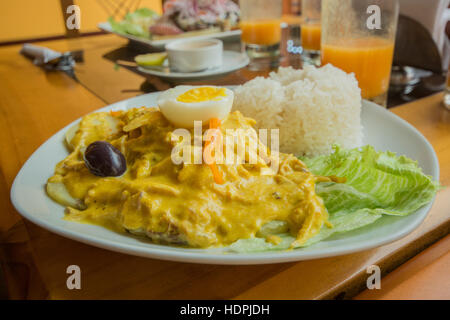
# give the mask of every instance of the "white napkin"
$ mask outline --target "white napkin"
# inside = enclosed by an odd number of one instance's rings
[[[62,53],[53,50],[45,47],[39,46],[34,45],[26,43],[27,44],[24,44],[20,52],[21,53],[27,56],[34,58],[33,63],[37,65],[44,65],[51,61],[55,61],[56,60],[62,56]]]

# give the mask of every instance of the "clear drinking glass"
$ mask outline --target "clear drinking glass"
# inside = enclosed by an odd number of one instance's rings
[[[357,78],[364,100],[365,98],[386,107],[388,89],[393,56],[399,9],[398,0],[322,0],[322,25],[321,52],[322,64],[330,63],[347,72],[353,72]]]
[[[304,62],[318,66],[320,65],[320,55],[321,33],[321,0],[302,0],[302,15],[303,21],[301,27],[301,39],[303,51],[302,56]]]
[[[446,108],[450,110],[450,65],[447,73],[446,86],[446,88],[444,94],[444,104]]]
[[[245,46],[246,51],[250,58],[277,57],[280,53],[281,26],[282,6],[282,0],[240,0],[241,21],[240,26],[242,32],[241,39]]]

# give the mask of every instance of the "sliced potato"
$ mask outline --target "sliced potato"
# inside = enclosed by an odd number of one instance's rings
[[[287,233],[289,230],[288,225],[285,221],[273,220],[263,225],[257,234],[258,237],[262,237],[264,238],[272,235],[276,235],[284,233]]]
[[[68,129],[65,135],[65,140],[68,147],[69,147],[71,151],[72,149],[73,151],[74,147],[71,143],[75,135],[79,128],[79,122]]]
[[[105,112],[100,113],[93,113],[84,117],[81,121],[67,130],[65,137],[66,142],[69,148],[73,150],[77,147],[86,147],[92,142],[100,140],[106,140],[115,135],[119,132],[119,124],[120,120]]]
[[[82,210],[86,208],[85,204],[82,201],[71,196],[66,187],[62,182],[47,182],[46,189],[47,192],[50,197],[57,202],[65,206],[67,206]]]
[[[106,117],[106,120],[109,126],[110,132],[111,134],[115,134],[119,132],[119,124],[120,120],[113,116],[108,114]]]

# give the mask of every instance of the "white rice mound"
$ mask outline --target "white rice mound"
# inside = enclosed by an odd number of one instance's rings
[[[329,64],[319,68],[307,66],[302,70],[296,70],[290,67],[286,68],[279,68],[278,72],[271,72],[269,78],[258,77],[236,88],[233,109],[241,111],[244,115],[256,119],[256,129],[280,129],[280,151],[298,156],[313,156],[331,153],[333,144],[338,144],[344,148],[350,148],[359,147],[362,142],[362,129],[360,117],[361,109],[361,93],[354,74],[349,74]]]

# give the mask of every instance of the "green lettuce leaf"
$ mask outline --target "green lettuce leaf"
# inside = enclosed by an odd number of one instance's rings
[[[108,21],[113,31],[122,34],[128,34],[136,36],[141,37],[149,38],[150,35],[149,30],[150,27],[159,16],[156,12],[147,8],[141,8],[131,13],[127,13],[124,19],[120,22],[115,21],[113,17],[109,17]]]
[[[330,237],[334,234],[350,231],[373,223],[384,215],[404,216],[414,212],[431,201],[439,188],[438,183],[430,176],[425,175],[415,161],[403,156],[398,156],[391,152],[378,152],[371,146],[349,150],[344,150],[335,145],[333,154],[310,158],[301,159],[315,175],[344,177],[348,180],[344,183],[325,182],[316,184],[316,191],[323,199],[329,215],[329,220],[333,227],[332,229],[324,225],[319,233],[302,246],[307,246]],[[294,238],[286,233],[280,233],[282,240],[280,244],[276,245],[266,242],[264,237],[238,240],[230,246],[230,250],[236,252],[251,252],[287,249]],[[276,222],[269,222],[269,226]]]

